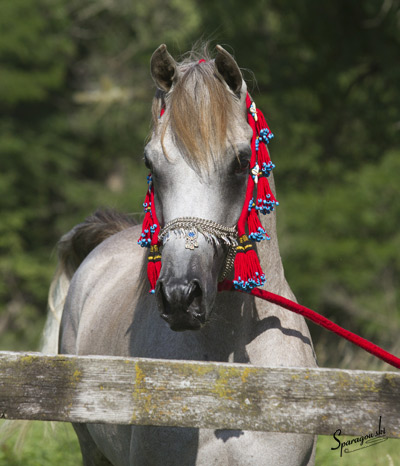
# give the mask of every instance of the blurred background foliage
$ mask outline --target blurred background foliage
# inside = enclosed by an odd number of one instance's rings
[[[0,4],[0,350],[36,350],[46,310],[47,289],[55,266],[54,248],[59,237],[101,205],[140,215],[146,180],[141,154],[150,126],[150,107],[154,89],[149,72],[149,58],[158,45],[165,42],[175,58],[190,49],[200,37],[223,45],[236,56],[258,106],[263,110],[276,137],[271,147],[279,196],[278,222],[280,243],[287,277],[299,301],[392,351],[400,352],[397,336],[400,328],[399,291],[400,259],[399,204],[400,138],[400,12],[399,0],[279,0],[260,0],[256,2],[201,0],[140,1],[122,0],[2,0]],[[311,325],[320,365],[359,368],[382,368],[378,363],[346,343]]]

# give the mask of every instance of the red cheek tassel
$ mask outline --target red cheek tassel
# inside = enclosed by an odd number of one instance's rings
[[[160,228],[155,209],[154,196],[154,186],[153,186],[151,174],[148,174],[148,183],[149,185],[145,200],[143,204],[145,215],[142,225],[142,232],[138,242],[142,247],[146,247],[150,249],[148,256],[147,274],[150,285],[150,293],[154,294],[157,281],[158,280],[161,268],[161,254],[159,248],[159,241],[158,236]]]
[[[265,281],[265,276],[262,272],[258,257],[246,233],[246,224],[249,212],[248,207],[251,202],[254,189],[254,179],[249,175],[245,201],[238,223],[238,244],[236,248],[236,254],[234,264],[234,278],[233,283],[235,288],[245,291],[251,291],[254,287],[263,285]],[[253,162],[253,154],[252,158],[251,162]]]
[[[157,281],[159,277],[161,268],[161,254],[159,248],[159,241],[158,234],[159,236],[160,226],[157,217],[155,208],[154,195],[154,187],[152,186],[150,197],[151,197],[151,215],[155,224],[155,228],[152,236],[150,249],[150,253],[148,259],[147,273],[150,284],[150,293],[154,294]]]
[[[244,291],[251,291],[254,287],[263,286],[265,282],[265,275],[262,270],[257,254],[247,236],[245,234],[239,237],[239,242],[236,248],[236,255],[234,264],[235,272],[235,276],[233,282],[235,288]]]
[[[256,211],[256,206],[252,198],[248,208],[249,212],[247,220],[247,223],[249,235],[249,239],[254,241],[259,242],[263,240],[270,240],[270,238],[267,234],[261,223],[259,217],[257,209]]]
[[[256,208],[260,213],[265,214],[271,213],[274,209],[276,205],[279,205],[270,188],[268,180],[264,175],[261,175],[258,182],[257,195],[256,204]]]
[[[161,254],[158,245],[151,245],[150,250],[148,257],[147,274],[150,285],[150,293],[153,294],[155,293],[155,288],[160,274],[161,266]]]
[[[157,226],[157,222],[154,219],[152,213],[152,196],[154,196],[153,191],[151,175],[150,173],[147,178],[148,184],[149,185],[143,205],[145,214],[144,219],[142,225],[142,232],[138,240],[138,244],[143,247],[150,247],[152,239],[152,237]]]
[[[233,283],[235,288],[245,291],[250,291],[256,287],[265,285],[265,275],[262,270],[257,254],[250,240],[258,241],[269,239],[259,219],[259,213],[269,213],[278,204],[270,189],[267,178],[274,167],[270,159],[266,145],[273,136],[267,125],[263,114],[257,110],[248,93],[245,99],[248,111],[248,122],[254,132],[251,143],[252,154],[250,163],[251,171],[249,178],[244,205],[238,223],[238,243],[234,265],[234,278]],[[255,186],[257,186],[257,195],[256,202],[252,199]],[[246,236],[246,225],[248,232]]]

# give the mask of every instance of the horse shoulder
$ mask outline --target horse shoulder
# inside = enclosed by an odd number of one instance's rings
[[[134,309],[140,294],[142,268],[145,257],[145,251],[138,247],[136,240],[140,233],[140,227],[132,227],[113,235],[98,246],[87,256],[73,276],[67,296],[62,317],[60,336],[60,349],[62,353],[79,354],[111,354],[102,342],[108,342],[107,335],[110,331],[110,327],[120,325],[123,313],[127,314],[127,308]]]

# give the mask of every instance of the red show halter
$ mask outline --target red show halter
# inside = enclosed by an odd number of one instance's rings
[[[269,238],[264,229],[259,219],[259,213],[266,214],[272,212],[278,204],[269,187],[268,177],[273,166],[268,153],[267,145],[273,136],[262,113],[257,108],[247,92],[246,99],[246,104],[248,112],[248,122],[253,131],[253,136],[251,142],[251,150],[250,171],[244,204],[237,224],[238,236],[238,243],[234,265],[234,277],[233,284],[238,290],[249,291],[265,283],[265,275],[261,268],[257,254],[250,240],[260,241]],[[255,189],[257,188],[256,201],[253,197]],[[248,233],[246,235],[246,225]]]
[[[245,98],[248,112],[248,122],[254,132],[251,142],[251,153],[250,168],[246,193],[242,211],[237,224],[238,238],[234,263],[234,287],[240,290],[249,291],[255,287],[265,284],[265,275],[261,268],[259,259],[251,241],[260,241],[269,238],[259,219],[259,213],[266,214],[272,212],[278,203],[269,188],[268,177],[274,166],[271,161],[266,146],[273,136],[262,113],[256,108],[248,93]],[[160,227],[155,210],[154,201],[154,189],[150,174],[148,178],[149,187],[144,204],[145,217],[143,222],[141,235],[138,242],[142,247],[149,247],[147,275],[150,283],[150,292],[154,293],[161,267],[161,261],[160,244],[158,236]],[[160,113],[160,118],[165,114],[164,106]],[[256,190],[256,199],[252,198]],[[206,60],[200,60],[200,64]]]

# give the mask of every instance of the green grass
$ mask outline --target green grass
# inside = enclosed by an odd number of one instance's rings
[[[82,463],[78,441],[71,425],[62,423],[46,423],[37,421],[29,423],[21,423],[22,426],[27,425],[29,426],[25,433],[20,435],[23,439],[22,444],[19,448],[18,443],[19,432],[15,433],[3,443],[1,436],[5,434],[1,429],[5,422],[0,423],[0,466],[51,466],[55,465],[64,466],[81,466]]]
[[[331,436],[319,436],[317,444],[316,466],[334,466],[338,465],[343,466],[353,466],[357,465],[370,466],[396,466],[400,465],[400,440],[394,439],[389,439],[381,443],[349,453],[344,453],[340,458],[340,448],[336,450],[331,450],[331,448],[336,448],[338,445],[337,441]],[[339,439],[342,443],[354,437],[348,437],[340,436]],[[357,448],[356,446],[351,448]]]
[[[23,445],[20,449],[16,448],[18,433],[14,434],[2,444],[0,437],[0,466],[51,466],[55,465],[66,466],[81,466],[82,464],[78,442],[71,425],[62,423],[54,423],[54,428],[49,423],[37,422],[32,422],[26,434]],[[400,465],[400,440],[389,439],[379,444],[348,454],[344,454],[340,458],[340,450],[330,450],[337,446],[337,442],[330,436],[319,436],[317,447],[316,466],[352,466],[356,465],[371,466],[395,466]],[[340,437],[340,441],[346,441],[352,437]],[[0,426],[0,436],[2,435],[1,428],[4,422]]]

